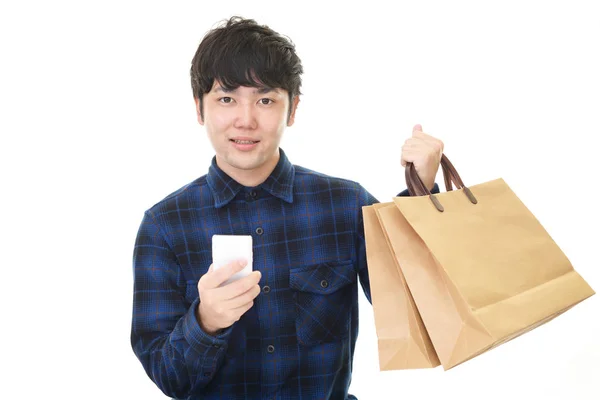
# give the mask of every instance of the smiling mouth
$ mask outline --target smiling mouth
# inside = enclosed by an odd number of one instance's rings
[[[254,141],[242,140],[238,140],[230,139],[230,141],[239,144],[254,144],[260,142],[258,141]]]

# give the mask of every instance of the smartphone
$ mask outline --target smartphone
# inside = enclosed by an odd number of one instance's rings
[[[249,275],[253,269],[252,235],[212,235],[212,249],[213,269],[215,270],[231,262],[242,259],[246,259],[247,263],[243,270],[235,274],[221,285],[222,286],[230,283]]]

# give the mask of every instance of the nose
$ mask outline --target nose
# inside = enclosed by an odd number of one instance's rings
[[[237,114],[235,120],[234,127],[242,129],[252,129],[256,128],[257,123],[254,106],[250,102],[245,104],[240,104],[237,108]]]

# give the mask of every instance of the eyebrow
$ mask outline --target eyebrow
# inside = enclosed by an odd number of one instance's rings
[[[259,87],[261,88],[256,88],[253,93],[264,94],[272,92],[277,92],[277,88],[267,87]],[[220,86],[216,88],[215,87],[214,92],[232,93],[235,93],[237,90],[237,88],[233,89],[228,89]]]

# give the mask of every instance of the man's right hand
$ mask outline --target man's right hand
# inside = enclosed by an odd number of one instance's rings
[[[196,314],[199,324],[206,333],[213,335],[221,329],[227,328],[240,319],[242,315],[252,307],[254,298],[261,292],[258,283],[261,277],[260,271],[254,271],[249,275],[221,287],[220,285],[246,266],[246,261],[235,261],[216,270],[211,265],[207,273],[200,278],[198,285],[200,301]]]

